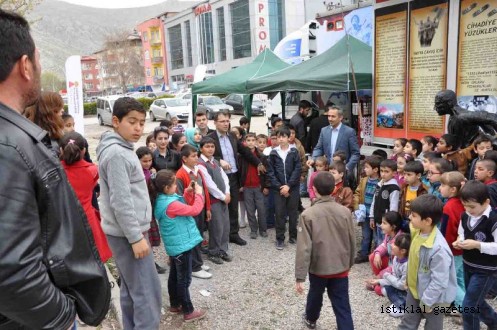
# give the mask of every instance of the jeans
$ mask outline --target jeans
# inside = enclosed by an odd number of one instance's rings
[[[316,322],[319,318],[323,302],[323,295],[326,288],[336,319],[337,327],[338,330],[349,330],[354,329],[348,292],[349,284],[348,277],[342,278],[322,278],[310,273],[309,276],[310,286],[307,298],[306,309],[306,316],[309,321]]]
[[[276,212],[276,237],[277,241],[285,241],[286,221],[286,216],[288,213],[289,219],[289,237],[297,240],[297,231],[298,209],[299,201],[300,197],[298,189],[296,187],[289,190],[289,197],[285,197],[281,195],[278,191],[274,191],[275,204]]]
[[[381,245],[385,237],[379,224],[375,224],[375,242],[376,246],[377,246]]]
[[[373,231],[370,226],[370,222],[369,221],[365,221],[361,223],[362,231],[362,239],[361,244],[360,255],[363,257],[368,257],[370,253],[371,249],[371,245],[373,238]]]
[[[397,307],[403,306],[407,303],[406,302],[407,291],[403,290],[400,290],[392,286],[388,285],[384,287],[388,298],[392,304]]]
[[[465,294],[464,272],[463,261],[463,257],[464,256],[460,255],[458,256],[454,256],[454,258],[457,280],[457,287],[458,285],[455,301],[454,303],[456,307],[462,307],[463,301]]]
[[[463,308],[479,308],[475,311],[470,311],[462,314],[463,318],[463,325],[465,330],[476,330],[480,329],[480,321],[486,324],[490,330],[497,328],[497,314],[490,305],[486,302],[485,297],[496,281],[497,277],[497,273],[488,273],[478,272],[473,268],[464,265],[464,273],[466,292],[463,302]]]
[[[267,227],[269,227],[274,228],[275,224],[275,207],[274,196],[275,192],[274,191],[270,189],[268,194],[265,198],[264,203],[265,201],[266,217],[266,221]]]
[[[168,281],[168,289],[170,300],[170,307],[177,307],[182,306],[182,310],[184,314],[191,314],[194,310],[190,296],[189,289],[192,279],[192,249],[174,257],[170,257],[170,269]]]

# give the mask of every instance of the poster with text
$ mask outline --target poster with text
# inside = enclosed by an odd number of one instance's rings
[[[444,117],[438,115],[434,109],[434,98],[438,91],[445,89],[446,83],[448,24],[448,0],[417,0],[410,3],[410,29],[408,103],[407,137],[412,138],[421,138],[426,135],[441,135],[444,131]]]
[[[374,133],[375,137],[392,138],[404,136],[405,128],[406,75],[407,71],[406,64],[407,56],[406,52],[407,28],[407,4],[400,4],[393,6],[377,9],[375,11],[375,58],[374,73],[375,77],[374,82],[374,110],[375,116]]]
[[[461,107],[473,111],[486,111],[497,114],[497,1],[468,0],[462,0],[460,4],[459,47],[458,55],[457,90],[458,102]]]

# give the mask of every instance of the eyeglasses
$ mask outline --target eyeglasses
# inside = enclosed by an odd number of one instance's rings
[[[427,175],[429,176],[439,174],[443,174],[439,172],[437,172],[427,171]]]

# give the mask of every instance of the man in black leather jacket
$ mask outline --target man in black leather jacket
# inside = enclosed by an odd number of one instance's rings
[[[73,325],[77,313],[82,321],[91,325],[98,325],[104,318],[108,310],[110,298],[110,287],[104,267],[100,260],[85,214],[66,178],[58,159],[54,158],[49,150],[50,140],[47,133],[21,115],[25,107],[34,103],[40,94],[40,76],[41,70],[38,52],[30,35],[28,23],[18,15],[0,10],[0,329],[68,329]]]

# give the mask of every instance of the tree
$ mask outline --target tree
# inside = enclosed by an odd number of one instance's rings
[[[143,59],[141,53],[141,39],[136,33],[132,34],[126,31],[115,31],[108,34],[105,38],[105,49],[97,54],[102,78],[103,88],[114,88],[118,86],[122,89],[123,93],[126,93],[128,85],[143,85],[144,75]]]
[[[41,78],[41,85],[43,90],[46,91],[58,92],[58,91],[66,88],[66,83],[64,79],[60,78],[56,73],[50,71],[46,71],[42,73]]]
[[[34,9],[34,7],[42,2],[42,0],[0,0],[0,8],[4,10],[7,10],[15,12],[23,16],[24,16],[28,13]]]

